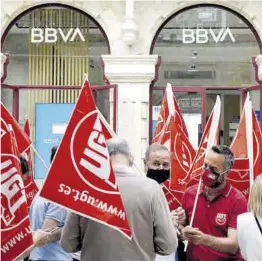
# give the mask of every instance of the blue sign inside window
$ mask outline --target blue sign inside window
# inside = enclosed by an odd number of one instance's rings
[[[50,165],[50,156],[51,148],[55,145],[59,144],[64,134],[69,120],[75,104],[58,104],[40,103],[35,105],[35,114],[36,118],[35,123],[35,147],[38,152],[48,166]],[[47,173],[47,171],[39,159],[37,155],[35,155],[35,179],[44,179]]]

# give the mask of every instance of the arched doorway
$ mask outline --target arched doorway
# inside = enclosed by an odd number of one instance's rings
[[[88,73],[89,77],[90,83],[94,85],[104,85],[102,65],[100,61],[101,54],[110,54],[110,49],[107,37],[103,30],[95,20],[84,12],[65,5],[55,5],[49,4],[35,7],[19,15],[7,28],[2,37],[2,53],[8,53],[10,61],[8,67],[8,71],[5,84],[13,85],[48,86],[81,86],[84,73]],[[31,108],[22,104],[34,106],[34,102],[74,102],[78,95],[79,91],[45,91],[41,92],[35,90],[30,92],[26,91],[20,92],[20,107],[19,111],[22,118],[25,114],[30,115]],[[11,91],[4,90],[2,93],[2,99],[10,111],[12,111],[13,97]],[[95,93],[99,104],[99,100],[109,99],[109,95],[104,91],[100,91]],[[101,111],[106,112],[108,108],[103,107],[105,103],[100,101]],[[23,118],[18,119],[21,122]]]
[[[3,102],[11,113],[15,116],[22,126],[27,115],[31,126],[31,138],[39,152],[46,162],[49,162],[49,153],[52,146],[58,143],[64,132],[74,104],[78,97],[84,79],[83,74],[87,73],[92,87],[97,106],[108,121],[115,127],[116,85],[105,85],[101,60],[101,54],[110,54],[110,48],[106,34],[101,27],[93,18],[82,11],[65,5],[55,4],[47,4],[35,7],[19,15],[8,27],[2,37],[2,53],[9,54],[9,64],[7,70],[7,76],[1,89]],[[42,176],[37,173],[35,177],[42,180]],[[46,124],[42,122],[46,115],[51,115],[46,118]],[[41,132],[41,136],[37,131],[36,125]],[[46,128],[47,132],[42,131]]]
[[[151,53],[161,55],[162,64],[159,69],[159,76],[157,81],[151,91],[152,106],[160,106],[163,95],[163,89],[167,82],[171,83],[177,99],[189,125],[188,128],[192,130],[190,137],[192,142],[197,146],[200,137],[207,118],[210,114],[214,104],[216,95],[221,95],[223,109],[222,113],[220,143],[225,144],[230,144],[235,131],[235,125],[239,120],[242,97],[249,86],[256,85],[252,61],[252,57],[257,56],[262,48],[261,40],[250,23],[243,17],[233,11],[217,5],[208,5],[204,4],[191,7],[181,10],[168,19],[159,29],[155,36],[151,49]],[[260,115],[261,100],[256,98],[261,96],[256,94],[262,91],[259,85],[257,89],[251,92],[254,108]]]

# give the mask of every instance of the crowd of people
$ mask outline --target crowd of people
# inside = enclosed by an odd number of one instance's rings
[[[171,261],[244,261],[262,261],[262,175],[258,176],[254,182],[247,202],[243,194],[227,182],[227,175],[234,163],[234,156],[231,150],[225,146],[213,146],[206,156],[202,177],[202,187],[199,191],[196,185],[189,187],[184,193],[181,207],[170,211],[168,204],[161,187],[170,176],[170,153],[164,145],[153,144],[148,147],[144,161],[146,175],[138,175],[133,168],[133,157],[129,145],[124,139],[114,138],[107,141],[107,146],[111,161],[132,233],[132,239],[130,240],[124,237],[116,230],[92,220],[68,211],[61,207],[49,202],[37,195],[34,199],[29,211],[34,241],[34,248],[30,251],[29,259],[33,261],[67,261],[75,259],[73,253],[78,252],[81,261],[158,261],[162,260]],[[56,152],[57,147],[54,147],[51,152],[51,162]],[[197,206],[194,212],[194,203],[198,192],[198,199]],[[26,166],[22,161],[22,169],[26,172]]]

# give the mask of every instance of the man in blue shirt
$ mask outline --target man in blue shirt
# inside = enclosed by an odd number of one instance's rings
[[[63,226],[66,220],[67,210],[49,202],[40,196],[36,196],[33,201],[30,208],[30,213],[31,228],[34,233],[34,245],[35,247],[32,251],[30,255],[30,260],[37,261],[72,261],[70,254],[66,253],[60,245],[59,242]],[[52,161],[58,147],[53,147],[51,153],[51,163]]]

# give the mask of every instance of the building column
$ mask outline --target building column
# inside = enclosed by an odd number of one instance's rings
[[[1,53],[1,84],[4,81],[7,75],[6,76],[7,66],[9,62],[9,56],[5,54]]]
[[[118,84],[117,97],[117,134],[119,137],[127,139],[134,154],[135,162],[136,166],[143,172],[143,160],[145,153],[145,151],[149,143],[149,90],[152,80],[155,79],[155,70],[158,59],[158,55],[141,55],[121,56],[101,55],[104,63],[104,73],[110,84]]]
[[[258,55],[255,60],[257,67],[257,76],[258,80],[262,82],[262,55]]]

